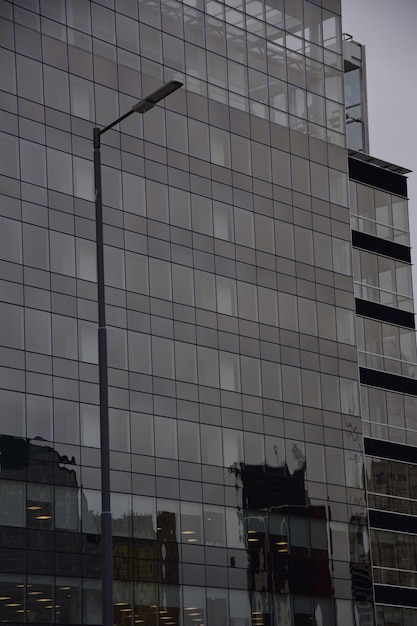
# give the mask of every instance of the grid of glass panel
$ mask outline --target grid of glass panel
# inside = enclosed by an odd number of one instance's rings
[[[0,234],[1,325],[0,334],[2,463],[0,488],[7,505],[0,514],[3,529],[1,599],[10,622],[100,623],[100,476],[92,142],[92,127],[109,123],[166,80],[179,79],[185,87],[143,117],[133,116],[102,138],[107,317],[108,321],[115,623],[264,625],[302,623],[354,625],[352,571],[369,571],[369,554],[365,546],[366,522],[346,165],[339,2],[300,1],[258,2],[101,1],[18,0],[1,4],[0,92],[2,104]],[[372,619],[371,598],[368,594],[359,611]]]
[[[351,213],[351,224],[353,229],[407,246],[410,245],[408,210],[408,204],[407,199],[354,181],[349,181],[349,190]]]
[[[366,318],[357,316],[356,323],[358,339],[359,361],[360,365],[373,369],[415,378],[416,374],[417,353],[415,339],[415,330]]]

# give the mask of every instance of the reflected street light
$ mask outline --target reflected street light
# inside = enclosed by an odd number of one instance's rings
[[[113,626],[113,584],[112,561],[112,528],[110,498],[110,457],[108,387],[107,342],[105,314],[104,250],[103,231],[101,165],[100,149],[101,145],[100,136],[134,113],[144,114],[162,100],[182,86],[180,81],[170,81],[134,105],[131,110],[102,129],[97,127],[93,128],[94,152],[95,213],[96,229],[97,287],[98,319],[98,356],[99,378],[100,432],[101,460],[101,491],[102,503],[101,526],[102,580],[102,620],[103,626]]]

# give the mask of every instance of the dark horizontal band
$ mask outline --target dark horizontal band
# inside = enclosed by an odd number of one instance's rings
[[[349,178],[358,182],[361,182],[377,188],[407,198],[407,180],[403,175],[383,169],[357,159],[349,157]]]
[[[380,440],[364,437],[364,445],[365,453],[370,456],[406,462],[417,463],[417,455],[415,447],[393,442]]]
[[[369,519],[370,527],[382,530],[388,530],[400,532],[413,533],[417,533],[417,521],[415,516],[370,509],[369,512]]]
[[[370,318],[384,322],[395,324],[404,327],[415,329],[415,317],[413,313],[373,302],[357,298],[355,300],[356,310],[356,314],[361,316]]]
[[[372,386],[415,396],[417,396],[417,382],[415,379],[371,369],[360,367],[360,383],[366,385]]]
[[[415,589],[411,588],[398,587],[383,585],[374,585],[375,602],[380,604],[391,605],[404,606],[417,607],[417,594]]]
[[[372,252],[393,258],[400,261],[411,263],[411,252],[409,247],[401,244],[365,233],[354,230],[352,232],[352,244],[354,247],[363,249]]]

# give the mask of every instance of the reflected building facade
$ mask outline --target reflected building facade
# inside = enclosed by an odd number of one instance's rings
[[[0,619],[3,623],[101,625],[100,457],[92,127],[107,125],[168,79],[180,80],[185,86],[144,116],[133,116],[103,136],[102,152],[113,528],[114,620],[116,626],[333,626],[413,625],[413,533],[405,547],[402,525],[413,521],[415,395],[412,391],[415,349],[404,171],[351,151],[346,146],[343,49],[339,0],[186,0],[13,0],[0,4],[0,268],[1,272],[0,381]]]

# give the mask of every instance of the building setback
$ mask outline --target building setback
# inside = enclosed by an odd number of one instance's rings
[[[108,358],[114,624],[154,626],[409,626],[417,624],[416,575],[416,352],[405,170],[367,156],[366,110],[357,87],[361,56],[346,56],[350,149],[346,145],[343,48],[339,0],[187,0],[7,0],[0,4],[0,403],[0,624],[101,625],[101,494],[97,327],[97,298],[92,128],[106,126],[167,81],[181,81],[184,86],[143,116],[133,115],[101,137]]]

